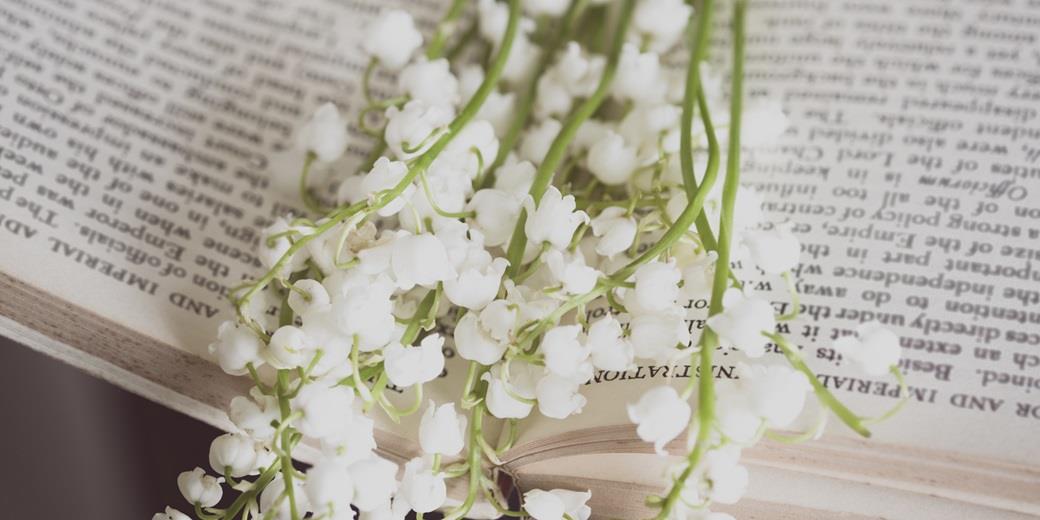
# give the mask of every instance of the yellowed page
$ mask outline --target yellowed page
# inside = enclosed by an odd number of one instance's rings
[[[803,245],[802,266],[795,274],[805,309],[786,333],[829,389],[864,415],[878,415],[896,403],[897,385],[890,379],[867,378],[837,358],[831,347],[834,336],[851,332],[860,322],[878,319],[902,337],[903,368],[912,391],[909,406],[891,421],[875,426],[875,441],[958,453],[1040,466],[1040,325],[1040,247],[1040,190],[1039,55],[1036,9],[959,1],[751,2],[747,54],[747,92],[750,99],[770,95],[781,99],[792,124],[777,146],[766,150],[745,150],[742,178],[762,195],[769,220],[794,222]],[[599,373],[582,390],[589,402],[583,414],[563,422],[541,417],[528,422],[518,445],[548,438],[581,428],[628,424],[624,406],[653,384],[686,385],[690,368],[644,367],[625,373]],[[778,312],[787,312],[789,299],[780,278],[764,278],[746,266],[739,267],[755,288],[767,281]],[[716,375],[725,386],[741,356],[725,348],[716,354]],[[726,9],[722,7],[714,35],[720,67],[725,60]],[[691,327],[702,328],[704,301],[691,303]],[[856,435],[835,420],[828,431],[841,438]],[[766,362],[785,363],[777,351],[766,353]]]
[[[361,107],[360,81],[366,61],[358,46],[364,25],[385,7],[404,3],[427,31],[442,13],[443,2],[323,1],[162,0],[151,2],[98,2],[86,0],[13,0],[0,3],[0,272],[171,348],[203,356],[220,322],[232,316],[225,292],[246,277],[263,273],[254,253],[260,231],[272,218],[303,209],[296,186],[303,155],[294,150],[294,132],[322,102],[333,101],[352,119]],[[333,166],[338,173],[352,172],[370,147],[370,138],[353,128],[346,160]],[[431,385],[427,396],[443,401],[454,397],[457,384]],[[376,95],[389,95],[390,75],[379,73],[374,78]],[[411,437],[414,424],[387,427]],[[315,171],[316,185],[331,173]],[[448,372],[458,373],[451,358]]]

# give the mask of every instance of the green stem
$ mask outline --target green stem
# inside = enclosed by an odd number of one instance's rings
[[[316,158],[315,152],[308,152],[304,161],[304,165],[301,174],[299,184],[299,189],[302,200],[307,208],[311,211],[317,213],[323,213],[327,211],[312,195],[308,187],[308,179],[311,168]]]
[[[436,31],[426,51],[426,58],[431,61],[442,57],[447,40],[454,31],[456,23],[465,10],[466,0],[453,0],[448,10],[438,24]]]
[[[482,448],[478,440],[482,435],[482,424],[484,412],[484,404],[480,403],[472,409],[470,420],[470,428],[469,447],[467,458],[469,481],[467,496],[463,503],[445,517],[445,520],[458,520],[464,517],[471,509],[480,490],[482,473]]]
[[[545,157],[540,164],[529,192],[536,206],[550,184],[557,168],[565,156],[567,148],[574,138],[581,125],[595,113],[607,96],[617,71],[621,53],[634,8],[635,0],[623,0],[620,17],[616,29],[614,42],[605,68],[595,91],[574,110],[564,123],[550,147]],[[519,272],[527,240],[524,230],[527,216],[525,210],[521,210],[508,248],[507,259],[511,262],[506,275],[513,277]]]
[[[294,469],[292,464],[291,451],[291,442],[292,432],[291,428],[285,428],[281,433],[281,449],[283,453],[280,457],[281,461],[281,471],[287,496],[289,500],[291,519],[296,520],[300,519],[294,491],[293,480]],[[289,370],[278,370],[276,387],[278,396],[278,402],[282,421],[288,421],[292,413],[291,407],[287,395]]]
[[[580,5],[586,0],[572,0],[562,19],[560,29],[554,33],[553,40],[544,47],[535,73],[526,86],[517,102],[517,108],[509,127],[500,144],[497,155],[488,169],[480,187],[485,188],[489,187],[494,183],[495,172],[504,162],[509,153],[514,150],[531,113],[534,101],[537,96],[538,84],[542,74],[548,69],[555,54],[565,40],[571,26],[580,10]]]
[[[782,336],[776,333],[763,333],[763,335],[771,340],[780,347],[792,367],[806,375],[820,402],[830,409],[847,425],[863,437],[870,437],[871,433],[862,423],[862,419],[849,409],[834,396],[832,392],[823,385],[804,361],[796,349],[791,346]]]
[[[722,210],[719,229],[718,254],[713,281],[712,296],[709,306],[709,317],[722,311],[722,296],[728,287],[730,250],[735,199],[739,181],[740,123],[742,111],[743,81],[744,30],[746,0],[737,0],[734,7],[733,73],[732,71],[729,141],[726,176],[723,188]],[[662,502],[657,520],[669,519],[672,510],[680,498],[686,482],[698,466],[708,447],[715,417],[715,391],[712,367],[714,351],[718,342],[717,334],[709,327],[703,331],[700,341],[699,359],[697,435],[693,449],[687,457],[686,466]],[[698,15],[698,31],[694,54],[698,52],[696,47],[706,44],[707,28],[710,24],[711,0],[705,0]],[[683,155],[690,152],[690,125],[686,121],[692,114],[692,97],[688,83],[684,98]],[[692,161],[683,162],[685,181],[692,177]],[[706,174],[705,183],[693,198],[703,197],[710,188]],[[688,68],[699,69],[699,62],[691,58]],[[689,71],[687,78],[697,78],[697,70]],[[718,155],[716,148],[709,158]],[[679,221],[688,216],[685,210]],[[679,227],[673,225],[669,233]]]

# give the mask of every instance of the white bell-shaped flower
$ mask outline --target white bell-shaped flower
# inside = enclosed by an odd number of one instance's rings
[[[242,434],[228,433],[215,438],[210,447],[209,456],[210,465],[216,473],[222,475],[226,474],[238,478],[256,471],[258,458],[256,441]]]
[[[166,507],[164,512],[154,514],[151,520],[191,520],[191,518],[178,510],[168,506]]]
[[[262,518],[274,520],[292,520],[292,513],[289,501],[283,497],[286,491],[285,483],[280,473],[264,488],[260,495],[259,506],[259,511]],[[301,515],[305,515],[311,508],[301,480],[295,479],[292,484],[294,496],[296,500],[297,512]]]
[[[317,109],[308,123],[302,127],[297,135],[297,146],[301,149],[315,154],[318,160],[326,163],[335,161],[340,158],[346,149],[347,143],[347,124],[340,114],[338,108],[332,103],[326,102]]]
[[[448,158],[453,167],[464,172],[467,180],[473,180],[486,171],[498,154],[499,143],[493,124],[483,119],[477,119],[470,122],[458,132],[438,159]]]
[[[718,429],[728,439],[739,444],[751,444],[758,436],[763,420],[753,408],[746,393],[739,389],[720,391],[717,399],[716,410],[716,424]]]
[[[489,254],[481,248],[480,252],[487,256],[486,261],[481,263],[475,262],[464,264],[460,271],[458,278],[445,281],[444,286],[445,295],[453,304],[472,310],[479,310],[487,306],[497,295],[503,274],[508,266],[508,261],[503,258],[491,259]]]
[[[415,512],[424,513],[434,511],[443,505],[447,497],[444,475],[434,473],[422,458],[414,458],[406,463],[398,497],[404,499]]]
[[[683,286],[680,293],[685,297],[691,299],[709,299],[712,290],[716,260],[718,255],[715,251],[709,251],[704,254],[698,256],[686,264],[682,269]]]
[[[488,366],[495,364],[503,355],[508,345],[505,341],[498,340],[491,336],[483,326],[476,312],[468,312],[461,318],[456,326],[454,333],[455,346],[460,356],[464,359]]]
[[[556,249],[565,249],[569,244],[578,226],[588,220],[587,214],[581,210],[575,211],[575,198],[571,195],[563,196],[556,187],[550,186],[543,195],[536,208],[533,200],[529,197],[525,199],[523,205],[527,212],[527,219],[525,225],[525,233],[532,244],[540,244],[548,242]]]
[[[374,200],[382,191],[392,189],[404,179],[408,172],[408,165],[401,161],[392,161],[385,157],[380,157],[373,165],[372,169],[364,175],[360,185],[361,191]],[[415,184],[409,184],[400,195],[392,200],[385,200],[385,205],[376,212],[381,216],[386,217],[397,214],[408,202],[416,189]]]
[[[739,385],[746,397],[750,408],[765,421],[770,428],[784,428],[790,425],[800,414],[804,406],[807,394],[812,391],[812,387],[804,374],[785,365],[764,365],[760,364],[750,365],[739,362],[737,372],[740,378]]]
[[[220,501],[223,492],[221,485],[224,479],[207,475],[202,468],[197,467],[192,470],[180,473],[177,479],[178,488],[185,499],[191,504],[197,504],[202,507],[212,507]]]
[[[438,406],[431,400],[420,422],[419,433],[419,442],[424,453],[451,456],[456,455],[461,452],[465,445],[467,420],[465,416],[456,412],[454,403],[449,402]]]
[[[518,152],[520,159],[526,160],[539,165],[545,157],[550,147],[562,128],[561,122],[552,118],[546,118],[531,128],[527,130],[521,143]]]
[[[407,235],[401,236],[395,241],[391,261],[392,270],[399,288],[403,290],[408,290],[417,285],[429,288],[435,287],[437,283],[455,278],[457,275],[448,260],[447,252],[443,243],[434,234],[424,233],[417,235]]]
[[[597,254],[611,258],[629,248],[632,244],[637,232],[637,224],[634,218],[627,216],[625,208],[619,207],[607,207],[591,221],[591,226],[594,236],[599,237],[595,249]]]
[[[370,56],[378,59],[380,64],[388,69],[395,70],[399,69],[409,61],[413,53],[422,45],[423,39],[421,34],[418,30],[412,17],[408,12],[398,9],[394,9],[384,12],[367,26],[362,43],[363,50]]]
[[[662,312],[673,307],[678,299],[680,289],[678,285],[681,279],[681,273],[673,260],[666,263],[655,260],[642,265],[634,273],[635,288],[625,294],[624,302],[629,311],[637,314]]]
[[[785,131],[789,125],[789,121],[783,110],[780,100],[775,98],[758,98],[750,98],[745,105],[743,113],[743,120],[741,128],[741,145],[748,147],[760,147],[774,144]]]
[[[609,186],[616,186],[626,183],[635,172],[635,167],[640,164],[634,147],[628,145],[624,137],[609,129],[606,134],[589,149],[589,155],[586,160],[590,171],[601,182]]]
[[[578,325],[555,326],[544,334],[540,345],[540,349],[544,356],[546,368],[552,373],[564,378],[584,382],[591,370],[591,365],[587,362],[591,349],[587,346],[582,344],[580,336],[582,328]]]
[[[442,350],[444,339],[440,334],[432,334],[422,339],[418,347],[405,347],[397,342],[392,343],[383,350],[384,366],[388,378],[395,386],[406,388],[416,384],[422,384],[437,378],[444,369],[445,360]]]
[[[592,290],[601,274],[598,270],[586,265],[585,260],[578,251],[574,253],[566,253],[554,249],[545,253],[544,259],[552,276],[557,282],[562,284],[564,292],[575,295],[586,293]]]
[[[450,69],[448,59],[441,58],[431,61],[420,59],[405,66],[398,75],[398,88],[412,99],[416,99],[431,105],[443,103],[454,105],[459,103],[459,82]]]
[[[515,154],[510,153],[503,164],[499,168],[496,172],[494,188],[516,194],[522,197],[528,193],[535,177],[536,173],[536,168],[532,162],[525,160],[519,160]]]
[[[388,502],[393,494],[397,491],[398,483],[396,479],[397,465],[387,460],[377,456],[353,463],[349,468],[354,486],[354,500],[353,505],[363,512],[375,510]]]
[[[371,281],[369,287],[355,287],[348,290],[345,296],[334,298],[332,311],[337,320],[336,323],[342,333],[350,337],[356,337],[361,351],[371,351],[382,347],[390,341],[394,327],[393,305],[390,298],[394,285],[384,276]]]
[[[539,410],[544,416],[557,419],[564,419],[571,415],[579,413],[587,402],[586,398],[578,392],[582,383],[550,373],[541,378],[536,387],[535,392]]]
[[[253,393],[256,400],[246,396],[236,396],[230,402],[228,415],[232,422],[241,430],[255,439],[269,439],[274,432],[271,422],[280,418],[277,400],[272,396],[265,396],[258,392]]]
[[[551,71],[553,74],[572,97],[587,97],[592,95],[598,85],[606,63],[604,57],[599,55],[588,55],[579,43],[573,42],[568,42]],[[538,96],[542,95],[539,89]]]
[[[321,440],[321,448],[324,455],[337,460],[346,465],[351,465],[356,462],[372,457],[377,445],[374,436],[374,420],[366,416],[356,408],[360,408],[356,404],[354,413],[350,421],[350,427],[334,435],[326,437]]]
[[[514,193],[497,189],[485,189],[475,192],[469,202],[467,208],[477,214],[472,220],[473,227],[480,231],[484,236],[486,247],[496,247],[505,244],[510,238],[521,208],[522,197]]]
[[[439,104],[430,105],[419,100],[411,100],[401,110],[395,106],[388,108],[386,112],[387,123],[385,133],[385,137],[388,147],[399,160],[405,161],[420,155],[430,148],[438,138],[441,132],[451,121],[453,116],[452,111],[447,105]]]
[[[346,464],[336,459],[325,458],[320,460],[306,472],[306,479],[304,485],[304,491],[310,503],[316,514],[332,515],[350,511],[350,505],[353,498],[354,486],[351,474]]]
[[[302,412],[302,416],[294,426],[304,435],[317,439],[339,435],[350,427],[353,414],[351,412],[355,394],[348,388],[340,386],[326,386],[326,384],[315,383],[305,385],[291,402],[293,409]]]
[[[654,443],[655,449],[658,454],[665,454],[664,446],[669,442],[678,437],[687,426],[691,415],[690,405],[680,397],[674,388],[667,386],[657,386],[644,393],[637,403],[628,405],[627,409],[629,418],[637,427],[637,435],[644,441]]]
[[[520,361],[513,361],[509,366],[508,372],[503,371],[503,364],[495,364],[481,379],[489,383],[486,399],[488,410],[493,416],[502,419],[514,418],[519,419],[529,415],[534,405],[536,396],[535,391],[537,383],[541,376],[539,367]]]
[[[776,320],[773,308],[768,301],[735,288],[729,288],[723,295],[724,311],[707,318],[707,325],[718,334],[721,343],[743,351],[748,356],[754,358],[764,355],[767,339],[762,334],[775,332]]]
[[[550,71],[541,76],[538,81],[537,96],[534,102],[533,113],[537,119],[554,118],[563,118],[570,112],[574,99],[571,93],[558,75]]]
[[[314,345],[308,336],[301,328],[291,325],[286,325],[277,329],[269,340],[268,347],[264,352],[265,358],[273,367],[281,369],[302,367],[308,364],[312,358],[315,350]]]
[[[231,375],[243,375],[248,372],[247,365],[251,362],[256,368],[263,364],[261,353],[263,349],[263,345],[259,338],[247,327],[238,325],[235,321],[228,320],[222,323],[219,328],[217,341],[209,345],[208,349],[210,354],[215,356],[222,370]]]
[[[279,217],[275,219],[273,223],[262,231],[259,246],[257,250],[257,255],[262,265],[268,269],[273,269],[289,251],[295,240],[307,230],[291,226],[286,218]],[[304,250],[298,250],[281,265],[278,274],[286,278],[292,273],[303,269],[309,256],[308,252]]]
[[[798,264],[800,253],[800,244],[797,238],[791,231],[790,225],[778,225],[770,230],[754,230],[746,231],[742,236],[743,243],[748,248],[752,261],[767,274],[779,274],[790,270]]]
[[[641,52],[635,44],[627,43],[622,50],[619,60],[616,80],[612,85],[612,93],[621,100],[628,100],[638,103],[648,104],[662,101],[664,97],[667,83],[662,80],[662,71],[658,54],[654,52]]]
[[[863,371],[869,375],[876,376],[885,374],[893,365],[897,365],[901,356],[901,349],[898,336],[876,321],[859,324],[856,330],[857,337],[845,336],[837,339],[834,343],[835,350],[859,365]]]
[[[287,302],[291,309],[298,315],[303,315],[317,308],[321,308],[329,306],[331,301],[330,296],[325,288],[321,283],[313,279],[306,278],[296,281],[288,295]]]
[[[693,8],[681,0],[643,0],[637,4],[633,16],[632,24],[633,28],[632,37],[635,41],[648,43],[650,49],[656,52],[664,52],[677,43],[687,26]]]
[[[602,370],[623,371],[628,369],[633,365],[635,353],[632,343],[627,339],[623,337],[621,324],[614,316],[609,315],[591,324],[586,337],[585,343],[591,352],[591,359],[595,368]]]
[[[634,347],[636,357],[664,363],[672,361],[679,348],[683,348],[691,340],[687,324],[681,312],[674,308],[666,312],[642,314],[633,317],[629,324],[630,332],[630,340]]]
[[[586,504],[591,496],[591,492],[578,492],[559,489],[548,491],[534,489],[525,493],[523,497],[523,508],[533,520],[563,520],[567,518],[575,520],[588,520],[591,515],[591,510]]]
[[[738,464],[740,452],[739,448],[732,445],[708,451],[705,455],[705,465],[704,478],[710,485],[707,497],[713,502],[724,504],[734,504],[745,494],[748,486],[749,476],[747,469],[743,466]]]

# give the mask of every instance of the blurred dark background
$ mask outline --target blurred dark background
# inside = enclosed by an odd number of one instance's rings
[[[208,469],[209,442],[220,433],[214,428],[104,382],[59,361],[0,337],[0,364],[3,380],[0,396],[0,443],[3,463],[0,472],[0,517],[7,519],[76,519],[147,520],[169,504],[185,512],[189,510],[176,485],[176,475],[197,465]]]

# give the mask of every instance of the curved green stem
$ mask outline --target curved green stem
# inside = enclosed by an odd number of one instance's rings
[[[740,125],[742,110],[743,84],[744,24],[746,12],[746,0],[737,0],[734,7],[733,73],[732,71],[729,141],[726,176],[723,188],[723,196],[719,230],[718,255],[713,279],[712,296],[709,306],[709,316],[722,312],[722,296],[728,287],[729,275],[729,262],[732,236],[733,214],[739,179]],[[672,510],[680,499],[686,482],[697,468],[708,448],[715,416],[715,391],[712,367],[713,355],[718,343],[718,337],[711,328],[706,328],[700,337],[698,392],[697,434],[694,447],[687,457],[686,466],[661,503],[658,520],[669,518]],[[698,31],[694,54],[698,52],[696,47],[706,44],[707,31],[710,26],[711,0],[705,0],[698,18]],[[686,121],[691,115],[693,96],[688,82],[684,98],[683,155],[690,153],[690,123]],[[692,178],[692,159],[683,163],[684,181]],[[710,187],[705,176],[705,184],[694,194],[694,200],[705,195]],[[687,66],[691,69],[699,69],[699,63],[693,58]],[[690,70],[687,77],[698,78],[698,70]],[[678,220],[690,217],[685,210]],[[669,233],[677,229],[677,225],[670,228]],[[710,156],[717,156],[717,149]]]
[[[317,157],[315,153],[309,151],[306,155],[299,182],[299,189],[302,201],[309,210],[316,213],[323,213],[327,211],[312,195],[308,187],[308,179],[311,168]]]
[[[562,19],[560,30],[555,32],[552,41],[544,47],[535,73],[526,86],[517,102],[517,107],[506,133],[502,139],[496,156],[483,179],[480,187],[485,188],[489,187],[494,183],[495,172],[504,162],[509,153],[514,150],[531,113],[534,101],[537,96],[538,84],[540,77],[548,68],[556,52],[565,40],[576,17],[584,0],[572,0]]]
[[[798,351],[789,344],[786,339],[776,333],[763,333],[763,335],[771,340],[780,347],[789,363],[797,370],[806,376],[820,402],[826,406],[848,426],[863,437],[870,437],[871,433],[863,424],[863,420],[837,399],[830,390],[823,385],[804,361]]]
[[[578,106],[566,120],[551,145],[545,157],[540,164],[529,192],[536,206],[552,181],[555,171],[565,156],[567,148],[573,140],[580,126],[595,113],[607,96],[617,71],[621,53],[634,8],[635,0],[623,0],[612,48],[602,75],[595,91]],[[523,254],[527,243],[524,228],[527,219],[526,210],[522,210],[520,214],[508,247],[507,259],[511,262],[506,275],[513,277],[520,271]]]
[[[436,31],[429,45],[426,50],[426,56],[428,60],[434,60],[442,57],[444,52],[447,40],[455,30],[456,23],[463,13],[466,5],[466,0],[453,0],[448,10],[438,24]]]

